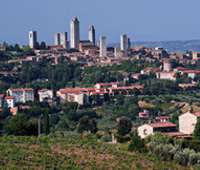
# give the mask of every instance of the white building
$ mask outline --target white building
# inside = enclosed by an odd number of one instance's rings
[[[105,36],[101,36],[100,39],[100,45],[99,43],[100,49],[100,57],[106,57],[107,55],[107,46],[106,37]]]
[[[192,113],[190,112],[186,112],[188,113],[185,113],[179,116],[179,131],[185,134],[189,135],[193,134],[197,121],[197,120],[200,116],[200,112]]]
[[[8,89],[7,92],[8,95],[14,97],[14,101],[17,103],[25,103],[29,101],[34,101],[34,92],[32,88],[20,88],[16,89]]]
[[[75,102],[79,104],[80,105],[84,105],[89,102],[86,101],[88,100],[88,96],[86,94],[80,93],[69,93],[67,96],[67,101],[70,102]]]
[[[14,108],[15,104],[15,102],[14,97],[10,96],[6,96],[4,100],[4,106],[7,108]]]
[[[152,135],[157,132],[167,133],[170,132],[176,132],[176,124],[174,124],[170,122],[155,122],[157,123],[145,124],[143,125],[138,127],[138,135],[143,139],[151,135]]]
[[[120,40],[120,47],[121,51],[122,51],[126,54],[127,54],[128,48],[128,38],[126,34],[122,34],[124,35],[121,35]]]
[[[29,31],[29,47],[31,48],[35,48],[37,41],[37,32],[35,31]]]
[[[54,45],[58,46],[62,44],[61,43],[60,33],[55,33],[54,38]]]
[[[39,101],[42,102],[46,100],[47,99],[52,99],[53,97],[53,91],[51,90],[45,89],[41,89],[43,90],[39,90],[38,93],[39,97]]]
[[[171,72],[172,70],[172,65],[170,61],[171,60],[164,60],[163,63],[163,71],[166,72]]]
[[[56,33],[54,37],[54,44],[57,46],[62,46],[63,48],[67,48],[68,46],[67,36],[67,32],[63,32],[61,33]]]
[[[57,91],[57,96],[62,100],[60,101],[76,102],[80,105],[84,105],[89,103],[89,91],[85,88],[66,88],[64,89],[59,89],[61,90]]]
[[[176,79],[176,73],[174,72],[156,72],[156,78],[159,79],[170,80],[175,81]]]
[[[89,40],[95,47],[96,41],[95,29],[93,25],[92,24],[89,28],[88,35]]]
[[[70,29],[71,29],[70,32],[71,30],[70,35],[70,44],[71,48],[78,49],[79,49],[80,34],[79,21],[77,17],[74,17],[71,22]]]

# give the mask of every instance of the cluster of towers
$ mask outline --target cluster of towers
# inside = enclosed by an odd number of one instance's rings
[[[67,32],[56,33],[54,36],[54,45],[59,46],[61,46],[66,49],[70,47],[72,49],[79,49],[80,37],[80,23],[77,17],[75,17],[71,20],[70,27],[70,41],[68,41],[68,36]],[[100,52],[99,50],[100,57],[106,57],[107,55],[107,38],[104,36],[100,36],[99,42],[99,46]],[[126,53],[130,47],[130,40],[127,36],[126,34],[122,34],[120,40],[120,50]],[[95,28],[92,24],[89,28],[88,33],[88,38],[90,42],[93,46],[96,46],[96,35]],[[37,41],[37,32],[35,31],[30,31],[29,34],[29,44],[30,48],[35,48]]]

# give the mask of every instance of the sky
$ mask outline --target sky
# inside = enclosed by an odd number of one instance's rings
[[[128,34],[132,41],[156,41],[179,40],[187,40],[200,39],[200,18],[199,20],[200,12],[199,8],[200,6],[200,0],[1,0],[0,9],[0,42],[7,41],[5,42],[14,43],[27,44],[27,34],[29,30],[38,30],[38,37],[39,41],[45,41],[50,44],[53,43],[53,39],[54,33],[67,31],[68,33],[70,29],[70,21],[73,16],[77,16],[80,21],[81,39],[87,39],[88,29],[89,25],[93,24],[95,26],[97,33],[97,38],[101,35],[107,36],[108,42],[113,43],[119,42],[120,34],[124,33]]]

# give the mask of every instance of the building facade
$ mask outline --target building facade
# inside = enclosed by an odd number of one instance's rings
[[[143,125],[138,127],[138,135],[143,139],[149,136],[159,132],[161,133],[176,132],[176,124],[174,124],[170,122],[155,122],[157,123],[145,124]]]
[[[107,55],[107,46],[106,37],[105,36],[101,36],[100,39],[100,45],[99,43],[100,49],[100,57],[106,57]]]
[[[31,48],[35,48],[37,43],[37,32],[35,31],[29,31],[29,47]]]
[[[95,46],[96,42],[96,36],[95,29],[93,25],[92,24],[89,28],[88,37],[90,42]]]
[[[39,90],[38,93],[39,97],[39,101],[42,102],[49,99],[53,99],[53,91],[51,90],[45,89],[41,89],[43,90]]]
[[[188,112],[186,113],[185,113],[179,116],[179,131],[185,134],[191,135],[192,134],[193,134],[197,121],[200,116],[200,112],[193,113],[189,112]]]
[[[54,37],[54,45],[59,46],[61,46],[66,49],[68,48],[68,47],[67,32],[64,32],[60,33],[56,33]]]
[[[126,34],[122,34],[124,35],[121,35],[120,40],[120,47],[121,51],[125,51],[123,52],[127,54],[128,48],[128,38]]]
[[[61,40],[60,33],[55,33],[54,38],[54,45],[57,46],[61,45]]]
[[[16,103],[27,103],[25,102],[32,101],[33,103],[34,99],[34,90],[31,88],[19,88],[17,89],[8,89],[7,91],[7,95],[10,96],[14,97],[15,104]]]
[[[80,48],[79,47],[80,35],[80,30],[79,21],[77,17],[74,17],[71,22],[70,29],[71,33],[70,31],[71,35],[70,33],[70,47],[76,49]]]

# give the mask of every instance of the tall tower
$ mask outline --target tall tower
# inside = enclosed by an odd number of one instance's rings
[[[101,36],[100,39],[100,45],[99,43],[100,49],[100,57],[106,57],[107,55],[107,48],[106,37],[105,36]]]
[[[121,51],[125,51],[123,52],[127,53],[128,47],[128,38],[126,34],[122,34],[124,35],[121,35],[120,42],[120,47]]]
[[[89,28],[88,37],[90,42],[95,46],[96,42],[96,40],[95,29],[93,25],[92,24]]]
[[[60,33],[60,43],[63,47],[64,48],[68,49],[66,48],[68,47],[67,40],[67,32],[64,32]]]
[[[166,59],[166,60],[163,61],[163,71],[169,72],[172,71],[172,66],[171,61]]]
[[[131,49],[131,40],[132,39],[128,38],[128,50]]]
[[[37,41],[37,32],[35,31],[29,31],[29,47],[31,48],[35,48]]]
[[[79,21],[77,17],[74,17],[71,22],[70,29],[71,29],[70,40],[71,41],[70,44],[71,48],[79,49],[77,48],[79,48],[80,34]]]
[[[54,36],[54,45],[59,46],[57,45],[61,45],[61,40],[60,33],[56,33]]]

